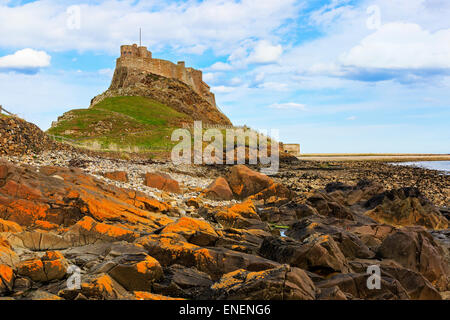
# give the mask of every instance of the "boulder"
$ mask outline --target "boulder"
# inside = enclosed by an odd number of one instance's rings
[[[132,299],[133,295],[127,292],[124,288],[108,275],[104,274],[96,274],[94,275],[88,275],[82,279],[81,288],[72,290],[66,289],[60,291],[58,295],[64,298],[69,300],[73,300],[77,298],[80,294],[88,299],[103,300],[131,299]]]
[[[164,173],[146,173],[145,178],[144,184],[149,187],[155,188],[164,191],[174,193],[181,193],[181,190],[178,182],[170,177],[168,174]]]
[[[358,260],[350,262],[352,269],[359,273],[365,273],[370,265],[378,265],[380,268],[382,278],[386,277],[396,279],[403,287],[407,292],[411,299],[422,300],[441,300],[442,298],[440,294],[428,280],[424,276],[417,272],[410,269],[405,268],[398,264],[392,261],[364,260]]]
[[[257,272],[252,272],[241,269],[226,274],[216,283],[211,288],[214,299],[225,300],[311,300],[315,299],[316,289],[312,281],[304,271],[298,268],[293,268],[285,265],[275,268]]]
[[[317,192],[307,199],[307,204],[316,209],[318,213],[325,216],[334,217],[339,219],[354,220],[354,216],[350,209],[345,206],[336,199],[325,193],[321,192]]]
[[[288,198],[292,197],[292,192],[288,190],[285,186],[275,183],[270,177],[250,169],[244,165],[237,165],[232,167],[229,173],[226,177],[226,179],[236,199],[243,199],[255,195],[255,199],[266,199],[272,196],[275,196],[283,198]]]
[[[265,238],[259,251],[260,255],[268,259],[276,261],[280,263],[286,263],[292,266],[301,268],[315,273],[321,275],[327,275],[338,272],[341,273],[348,273],[352,271],[347,261],[335,241],[329,235],[326,235],[315,238],[310,238],[301,243],[293,240],[274,237]]]
[[[207,222],[192,218],[186,217],[182,217],[175,222],[166,226],[161,232],[162,234],[167,233],[174,233],[182,235],[188,242],[201,246],[206,246],[213,245],[219,236],[211,225]]]
[[[114,171],[112,172],[107,172],[103,173],[103,176],[108,179],[126,183],[129,181],[127,172],[121,171]]]
[[[206,198],[213,200],[223,201],[224,200],[232,200],[233,198],[233,194],[229,186],[227,181],[222,177],[219,177],[210,185],[204,190],[203,189],[202,195]]]
[[[258,271],[272,268],[278,265],[277,263],[257,256],[222,248],[215,248],[211,247],[205,248],[189,243],[180,235],[173,233],[166,233],[158,235],[150,235],[137,239],[136,243],[142,245],[147,250],[148,254],[154,257],[164,266],[169,266],[175,264],[179,264],[188,267],[194,267],[200,271],[207,273],[215,280],[225,273],[239,269],[244,269],[252,271]]]
[[[162,268],[158,261],[152,257],[145,254],[125,254],[127,255],[122,255],[113,260],[114,265],[108,272],[109,275],[128,291],[147,291],[151,290],[152,284],[162,278],[163,272]]]
[[[24,261],[19,264],[17,268],[17,272],[19,275],[31,278],[34,282],[47,282],[53,280],[58,280],[64,278],[67,272],[68,266],[69,265],[67,261],[61,253],[56,251],[47,251],[43,257],[39,259],[37,258]]]
[[[0,264],[0,294],[7,292],[9,292],[13,290],[14,280],[14,272],[12,268],[6,265],[2,264]]]
[[[445,253],[443,248],[437,244],[431,235],[421,228],[416,228],[411,227],[404,228],[386,237],[378,249],[378,255],[384,259],[391,259],[397,262],[405,268],[420,272],[424,277],[432,283],[434,287],[441,291],[445,291],[449,290],[449,280],[450,273],[448,264],[445,259]]]
[[[196,300],[210,298],[210,288],[213,282],[209,275],[200,271],[193,267],[189,268],[176,264],[166,268],[163,281],[153,284],[153,292],[166,296],[173,296]]]
[[[381,284],[380,289],[369,289],[367,285],[368,274],[352,273],[346,274],[337,274],[328,279],[315,283],[320,290],[325,290],[331,288],[334,290],[337,286],[349,299],[381,300],[402,300],[410,298],[406,291],[397,280],[387,277],[381,277]]]
[[[429,229],[444,229],[448,228],[448,220],[441,214],[440,210],[421,194],[417,188],[406,188],[396,189],[384,192],[373,197],[365,203],[365,207],[370,209],[364,214],[379,222],[389,224],[395,226],[413,226],[418,225],[423,226]]]
[[[266,223],[262,223],[260,218],[256,211],[256,207],[250,199],[248,200],[231,206],[227,208],[225,208],[214,214],[214,219],[218,222],[223,226],[229,228],[264,228]]]

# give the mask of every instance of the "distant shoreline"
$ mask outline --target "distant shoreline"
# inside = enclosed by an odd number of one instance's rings
[[[386,154],[388,153],[380,154],[351,154],[347,153],[337,154],[329,154],[325,153],[321,154],[314,153],[316,154],[303,154],[297,158],[300,160],[315,161],[372,161],[395,162],[425,161],[450,161],[450,154]]]

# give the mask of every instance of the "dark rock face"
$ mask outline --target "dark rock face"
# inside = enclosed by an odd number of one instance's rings
[[[429,202],[420,192],[417,188],[403,188],[384,192],[373,197],[365,203],[365,208],[371,209],[365,214],[377,221],[394,225],[405,226],[421,225],[430,229],[444,229],[448,228],[448,221],[441,213],[438,208]]]
[[[251,272],[244,270],[239,270],[226,274],[216,283],[212,287],[213,295],[216,299],[239,300],[311,300],[315,299],[316,289],[313,283],[306,273],[302,270],[297,268],[292,268],[286,265],[284,265],[276,268],[258,272]]]
[[[449,283],[450,275],[449,266],[444,257],[445,256],[444,249],[436,243],[432,236],[424,230],[419,228],[404,228],[386,237],[379,248],[378,253],[381,258],[394,260],[404,267],[419,272],[437,288],[444,291],[449,290]]]
[[[320,236],[315,239],[310,239],[307,243],[302,243],[287,239],[273,238],[265,238],[258,253],[267,258],[282,263],[286,263],[292,266],[298,267],[321,275],[326,275],[337,272],[343,273],[347,273],[352,271],[347,262],[345,257],[334,240],[328,236]]]
[[[402,300],[410,298],[406,291],[397,280],[387,277],[381,277],[381,289],[369,289],[367,286],[367,281],[368,275],[362,274],[349,273],[347,274],[339,274],[329,279],[318,282],[316,286],[322,290],[331,288],[335,290],[336,287],[345,294],[349,296],[350,299],[370,299],[393,300]]]

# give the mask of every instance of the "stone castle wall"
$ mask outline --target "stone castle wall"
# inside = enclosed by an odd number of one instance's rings
[[[125,45],[121,46],[121,56],[117,60],[116,67],[126,67],[163,76],[169,78],[177,79],[192,87],[198,94],[208,101],[211,105],[216,106],[214,93],[210,92],[210,87],[202,80],[202,71],[191,68],[186,68],[185,64],[182,60],[176,64],[166,60],[152,58],[152,53],[144,46],[139,47],[136,44],[132,45]]]

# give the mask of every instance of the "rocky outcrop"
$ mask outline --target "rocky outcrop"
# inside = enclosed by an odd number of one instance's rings
[[[17,117],[9,117],[4,115],[0,115],[0,155],[7,155],[20,156],[26,154],[38,153],[44,150],[52,149],[55,145],[52,139],[35,125]]]
[[[179,112],[186,114],[193,120],[200,120],[205,123],[212,124],[232,125],[230,120],[214,106],[197,93],[188,85],[176,79],[171,79],[151,73],[147,73],[137,72],[131,68],[125,67],[118,67],[115,71],[111,87],[105,92],[93,98],[90,105],[93,106],[107,98],[121,96],[138,96],[147,97],[160,102],[174,109]]]
[[[422,195],[417,188],[403,188],[388,191],[374,196],[365,203],[365,207],[371,209],[365,214],[381,223],[385,223],[397,226],[409,226],[420,225],[430,229],[448,229],[448,221],[434,205]]]

